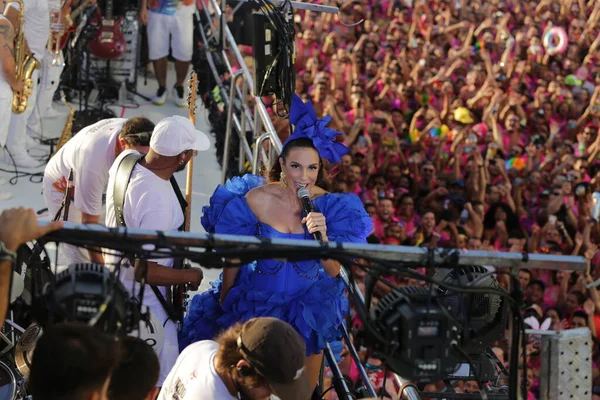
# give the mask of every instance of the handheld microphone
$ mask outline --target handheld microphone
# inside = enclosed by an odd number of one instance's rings
[[[309,213],[315,211],[312,203],[310,200],[310,195],[309,190],[305,187],[298,189],[298,197],[301,199],[304,210],[307,216]],[[322,241],[322,236],[321,232],[317,231],[312,234],[315,240]]]

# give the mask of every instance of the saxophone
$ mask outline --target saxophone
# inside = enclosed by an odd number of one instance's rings
[[[19,4],[20,8],[20,14],[19,18],[18,31],[15,37],[15,51],[16,79],[25,81],[25,86],[23,92],[13,92],[12,111],[16,115],[24,112],[28,105],[28,99],[32,92],[33,86],[32,74],[36,69],[40,68],[40,62],[34,58],[32,54],[26,51],[24,37],[24,0],[11,0],[11,2],[15,2]],[[7,6],[4,13],[5,17],[8,9]]]
[[[54,156],[63,146],[66,143],[71,139],[72,135],[72,129],[75,116],[75,109],[67,102],[66,97],[63,91],[61,89],[61,99],[66,107],[69,109],[69,115],[61,133],[60,137],[57,143],[56,148],[52,156]]]

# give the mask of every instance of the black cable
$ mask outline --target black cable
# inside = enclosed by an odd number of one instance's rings
[[[16,185],[21,177],[22,178],[29,177],[29,181],[32,183],[38,184],[43,181],[43,172],[25,172],[18,170],[15,165],[15,170],[11,171],[0,167],[0,172],[13,173],[12,177],[8,179],[8,183],[12,185]]]
[[[380,391],[381,395],[377,397],[379,397],[382,399],[385,397],[384,393],[387,393],[386,387],[387,379],[389,371],[387,365],[386,366],[384,369],[384,377],[382,383],[381,389]]]
[[[322,392],[320,396],[322,400],[326,394],[330,391],[334,389],[334,386],[333,385],[331,386],[323,392]]]

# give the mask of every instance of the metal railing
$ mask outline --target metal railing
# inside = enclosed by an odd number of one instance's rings
[[[282,145],[267,110],[260,97],[254,95],[254,82],[250,70],[246,64],[235,40],[228,26],[220,22],[218,28],[213,22],[213,18],[223,22],[223,13],[217,0],[201,0],[202,8],[208,22],[209,33],[205,31],[202,25],[200,30],[208,61],[215,79],[218,83],[222,98],[227,106],[227,119],[221,181],[224,185],[227,178],[230,154],[231,135],[234,128],[238,136],[240,144],[239,153],[239,171],[244,170],[247,160],[252,168],[252,173],[257,174],[264,168],[269,168],[281,152]],[[220,43],[221,54],[232,77],[229,94],[221,82],[221,78],[215,66],[212,53],[208,44],[210,39],[218,33],[222,30],[224,43]],[[251,131],[253,136],[253,144],[248,143],[246,135],[247,131]],[[248,102],[251,97],[254,101],[254,113]],[[231,65],[230,59],[236,62],[237,72]],[[201,21],[199,11],[197,11],[198,21]],[[267,152],[265,144],[268,140],[269,144]]]

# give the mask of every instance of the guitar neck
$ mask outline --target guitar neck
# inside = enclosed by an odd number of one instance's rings
[[[90,1],[91,0],[84,0],[77,8],[70,13],[70,15],[71,19],[75,19],[84,9],[86,9]]]
[[[113,20],[113,0],[107,0],[106,3],[105,14],[104,19],[107,20]]]

